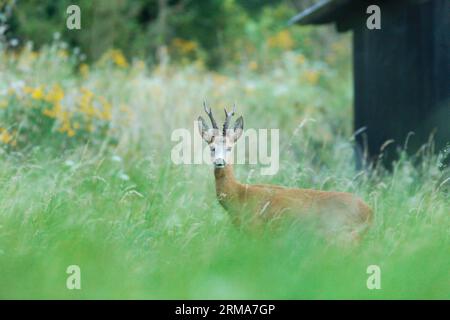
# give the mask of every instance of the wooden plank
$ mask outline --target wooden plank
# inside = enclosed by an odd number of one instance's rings
[[[449,36],[444,37],[443,32],[448,32],[448,22],[449,2],[445,0],[436,0],[423,3],[400,6],[391,3],[382,6],[382,30],[368,30],[362,20],[360,25],[354,28],[354,103],[355,107],[354,120],[355,131],[365,126],[365,132],[357,137],[359,148],[367,148],[369,158],[377,157],[383,144],[392,138],[396,141],[385,150],[385,164],[389,165],[396,156],[395,147],[403,145],[409,132],[415,132],[409,140],[408,149],[412,152],[417,151],[420,146],[427,142],[431,133],[435,131],[437,148],[442,148],[449,139],[450,103],[449,105],[450,81]]]

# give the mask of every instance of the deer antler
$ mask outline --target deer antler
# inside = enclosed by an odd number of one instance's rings
[[[213,129],[218,129],[217,123],[216,122],[213,116],[211,108],[208,108],[205,100],[203,103],[203,104],[205,112],[207,113],[211,121]]]
[[[233,104],[233,108],[231,112],[228,112],[226,108],[224,108],[225,113],[226,117],[223,127],[223,135],[226,135],[226,132],[229,126],[229,124],[233,115],[235,114],[236,106],[237,105]]]

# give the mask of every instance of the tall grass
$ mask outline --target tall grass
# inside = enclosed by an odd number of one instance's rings
[[[46,56],[58,53],[45,52],[38,62],[30,62],[29,70],[22,70],[4,54],[1,59],[0,91],[7,95],[10,85],[20,80],[31,86],[57,84],[76,96],[79,88],[85,87],[111,101],[113,112],[110,128],[121,128],[116,144],[101,144],[111,136],[93,136],[69,147],[44,140],[25,149],[2,146],[0,167],[0,298],[7,298],[270,298],[376,298],[450,298],[449,269],[449,219],[448,172],[441,166],[439,157],[429,154],[419,167],[404,152],[390,173],[381,169],[358,172],[354,167],[351,133],[351,97],[349,72],[338,75],[331,66],[314,61],[300,61],[295,53],[287,53],[267,71],[259,72],[243,68],[216,73],[208,71],[195,64],[183,67],[163,66],[150,71],[136,61],[125,69],[111,64],[95,66],[83,74],[57,67],[69,63]],[[238,179],[249,183],[266,182],[300,187],[353,192],[365,199],[375,211],[374,225],[358,247],[346,250],[325,242],[301,226],[286,226],[274,232],[248,233],[234,227],[216,200],[212,169],[205,165],[175,166],[170,160],[171,130],[182,127],[191,129],[206,96],[217,114],[220,107],[236,102],[248,128],[279,128],[281,137],[280,170],[276,176],[260,176],[253,166],[236,167]],[[81,290],[67,290],[66,284],[68,265],[78,265],[81,269]],[[366,285],[368,265],[378,265],[381,269],[381,290],[369,290]],[[119,107],[124,104],[131,110],[131,122],[121,123],[124,114]],[[70,109],[72,105],[68,99],[63,106]],[[318,79],[310,73],[319,72]]]

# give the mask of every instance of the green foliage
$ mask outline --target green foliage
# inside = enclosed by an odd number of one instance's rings
[[[53,40],[54,34],[59,34],[74,47],[78,47],[92,59],[96,60],[105,52],[112,47],[121,48],[129,54],[142,55],[148,47],[144,44],[148,35],[138,23],[138,15],[144,3],[135,1],[110,1],[102,0],[93,2],[88,0],[71,1],[67,0],[57,1],[33,1],[20,1],[14,6],[13,13],[8,22],[9,27],[8,38],[18,37],[24,43],[31,40],[37,49]],[[66,20],[68,16],[66,12],[67,6],[77,4],[81,10],[81,20],[82,26],[81,30],[69,30],[66,26]]]
[[[0,143],[2,147],[13,151],[26,149],[45,144],[60,149],[89,143],[98,146],[115,142],[123,121],[128,121],[127,116],[122,117],[121,121],[113,122],[113,105],[105,96],[92,92],[87,81],[83,84],[78,83],[73,73],[78,60],[75,54],[69,54],[64,43],[56,42],[52,45],[43,47],[40,52],[35,52],[29,49],[23,50],[18,56],[0,52],[0,67],[7,69],[12,73],[4,74],[2,78],[7,79],[0,90]],[[109,71],[119,76],[123,73],[122,69],[128,65],[125,59],[119,52],[112,52],[99,62],[99,71],[107,66]],[[86,65],[82,65],[80,70],[86,73],[82,77],[86,78],[90,68]],[[116,107],[116,113],[123,113],[127,111],[126,106]],[[14,79],[9,77],[14,73]]]
[[[55,34],[61,36],[72,47],[76,47],[92,61],[96,61],[106,52],[112,48],[120,49],[128,57],[140,57],[148,63],[162,62],[167,50],[172,60],[183,63],[199,60],[207,66],[217,68],[225,65],[245,63],[256,61],[261,66],[268,60],[279,55],[280,51],[289,50],[300,51],[308,57],[317,56],[316,43],[325,48],[331,42],[325,39],[317,38],[318,33],[311,29],[294,26],[287,28],[286,23],[297,11],[289,2],[267,1],[263,3],[252,1],[224,0],[200,1],[164,1],[150,0],[142,1],[120,0],[115,1],[103,0],[94,1],[84,0],[72,1],[32,0],[30,1],[19,1],[12,6],[12,13],[7,22],[9,28],[6,34],[8,39],[19,39],[19,47],[23,47],[28,41],[32,41],[36,49],[52,41]],[[81,30],[70,30],[66,28],[66,8],[73,3],[79,5],[81,10]]]

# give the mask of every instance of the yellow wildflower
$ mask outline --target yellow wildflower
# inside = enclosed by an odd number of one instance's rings
[[[63,59],[64,60],[68,58],[68,54],[67,50],[63,49],[60,49],[57,54],[58,56],[59,57]]]
[[[114,63],[118,66],[124,68],[128,66],[128,63],[125,57],[121,51],[119,50],[114,49],[112,50],[111,51],[111,57]]]
[[[23,88],[23,92],[27,94],[31,94],[33,91],[35,89],[29,86],[24,86]]]
[[[256,61],[251,61],[248,66],[250,70],[254,71],[255,70],[258,68],[258,65]]]
[[[304,75],[307,82],[313,85],[317,83],[319,79],[319,72],[315,70],[307,70]]]
[[[125,105],[122,104],[122,106],[121,104],[119,110],[124,113],[130,113],[131,111],[129,106]]]
[[[42,87],[40,87],[33,89],[33,90],[31,94],[31,97],[36,100],[40,100],[44,98],[44,95]]]
[[[100,118],[104,120],[111,120],[112,116],[111,112],[112,108],[111,104],[103,97],[101,97],[103,96],[99,97],[100,102],[102,105],[103,110],[102,111],[100,114]]]
[[[52,109],[45,109],[41,112],[46,116],[47,116],[51,118],[55,118],[59,117],[62,113],[62,108],[60,104],[61,103],[55,103]]]
[[[90,125],[89,123],[88,130],[90,132],[94,132],[95,130],[95,126],[91,123]]]
[[[65,133],[70,137],[73,137],[75,134],[75,129],[74,131],[70,123],[71,113],[66,111],[61,114],[62,116],[62,122],[61,127],[57,130],[62,133],[66,132]]]
[[[0,128],[0,142],[4,144],[8,144],[13,140],[13,136],[5,129],[4,128]]]
[[[272,36],[268,38],[267,43],[269,47],[278,48],[288,50],[292,49],[294,45],[294,41],[291,34],[288,30],[283,30]]]
[[[60,102],[64,97],[64,92],[62,88],[57,84],[52,87],[52,88],[47,94],[45,98],[47,101],[55,104]]]
[[[89,65],[85,64],[87,63],[81,63],[79,69],[80,73],[83,77],[87,77],[89,74]]]
[[[78,107],[79,105],[80,112],[84,113],[86,116],[90,117],[95,115],[95,109],[92,104],[94,95],[94,93],[90,91],[91,90],[85,88],[81,88],[82,95],[79,100],[78,103]]]
[[[141,60],[137,60],[136,62],[135,60],[133,67],[138,70],[143,71],[141,70],[145,70],[146,66],[145,62]]]
[[[296,61],[299,65],[300,65],[304,64],[306,60],[305,56],[303,54],[299,54],[298,56],[297,54]]]
[[[224,84],[228,81],[228,77],[217,73],[214,73],[213,76],[213,80],[216,84],[220,85]]]
[[[198,46],[196,42],[195,41],[187,40],[179,38],[175,38],[172,42],[172,45],[176,50],[177,51],[183,54],[188,54],[197,50]]]

